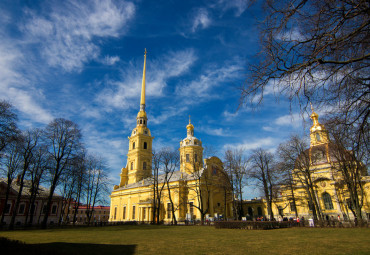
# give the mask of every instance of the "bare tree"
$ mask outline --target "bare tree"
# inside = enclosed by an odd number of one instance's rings
[[[83,197],[86,171],[85,157],[87,156],[85,154],[82,150],[74,159],[72,163],[73,175],[73,177],[75,181],[73,189],[74,189],[72,196],[71,203],[73,199],[74,201],[73,212],[73,216],[72,221],[74,226],[77,221],[77,214],[79,207],[81,203],[81,198]]]
[[[292,169],[294,169],[295,163],[295,159],[291,159],[290,155],[279,155],[280,151],[280,146],[284,145],[280,145],[278,149],[277,153],[279,156],[279,161],[277,164],[277,171],[279,171],[280,179],[278,183],[278,191],[286,191],[285,195],[285,199],[290,203],[285,206],[286,208],[289,204],[291,209],[295,213],[295,217],[298,218],[297,203],[298,199],[294,193],[295,189],[295,182],[294,184]]]
[[[44,177],[44,173],[49,164],[47,154],[47,149],[45,145],[41,143],[34,149],[32,162],[29,168],[29,173],[28,177],[30,178],[31,183],[29,203],[29,208],[26,213],[26,218],[25,222],[31,225],[33,222],[36,207],[35,204],[36,198],[39,193],[39,189],[40,183]],[[29,221],[27,220],[29,216]]]
[[[71,121],[64,119],[59,118],[52,121],[46,128],[45,134],[49,147],[49,155],[52,160],[52,166],[49,172],[50,176],[50,190],[47,202],[46,212],[43,219],[42,223],[42,227],[46,229],[49,214],[54,193],[59,181],[61,176],[72,162],[73,158],[77,156],[82,147],[80,143],[81,135],[80,131],[75,123]]]
[[[92,217],[94,213],[94,208],[97,201],[100,201],[100,198],[107,194],[108,189],[107,187],[108,185],[107,168],[103,158],[96,156],[92,155],[88,155],[86,161],[86,176],[85,180],[86,198],[87,212],[86,210],[87,218],[87,223],[90,224]]]
[[[329,106],[332,110],[332,116],[337,116],[344,126],[355,124],[358,141],[367,144],[369,139],[368,120],[370,111],[369,84],[369,46],[370,6],[369,1],[361,0],[270,0],[265,2],[265,17],[260,26],[261,50],[257,57],[257,61],[250,65],[247,80],[241,94],[242,102],[254,105],[261,103],[265,95],[273,90],[279,95],[287,96],[293,104],[297,101],[303,111],[307,107],[307,102],[313,102],[316,106],[322,105]]]
[[[208,214],[210,210],[210,195],[212,183],[211,178],[209,171],[208,170],[203,168],[204,169],[198,169],[193,172],[192,172],[191,176],[194,181],[194,183],[189,185],[188,187],[189,189],[194,191],[195,195],[195,199],[197,200],[197,203],[192,205],[200,212],[201,216],[201,225],[204,225],[204,221],[206,214]],[[194,169],[196,169],[196,164],[197,163],[193,162]]]
[[[66,213],[67,216],[66,221],[69,221],[69,213],[70,205],[73,204],[75,210],[77,210],[79,206],[79,202],[81,198],[84,187],[85,182],[84,178],[86,174],[86,165],[85,158],[86,156],[84,151],[82,151],[71,160],[71,162],[63,173],[60,178],[59,184],[60,192],[63,198],[63,200],[59,222],[60,225]],[[77,204],[73,203],[78,200]]]
[[[274,199],[274,189],[276,188],[278,179],[277,176],[276,164],[275,162],[274,155],[261,148],[259,148],[255,150],[254,149],[249,159],[250,163],[250,170],[248,174],[251,178],[255,179],[261,184],[264,195],[266,200],[268,213],[270,220],[274,220],[274,215],[272,209],[272,203]]]
[[[241,219],[244,215],[243,204],[243,189],[246,184],[247,171],[248,161],[244,156],[244,149],[237,149],[233,150],[229,149],[225,153],[225,159],[224,163],[225,167],[225,170],[229,177],[230,183],[231,181],[234,213],[236,213],[235,218]],[[237,198],[237,200],[234,199]]]
[[[152,173],[153,195],[153,216],[152,223],[155,224],[160,224],[160,218],[162,206],[162,195],[166,182],[162,180],[161,175],[163,173],[162,164],[162,155],[161,151],[153,151],[152,169],[153,175]]]
[[[29,170],[31,164],[34,159],[34,155],[41,138],[41,130],[36,129],[34,130],[29,130],[23,133],[20,137],[20,141],[22,160],[22,170],[20,174],[19,183],[19,188],[17,197],[13,212],[9,226],[9,229],[13,229],[18,210],[19,205],[21,200],[23,188],[24,188],[24,178],[26,174]]]
[[[6,146],[15,139],[17,138],[19,132],[16,124],[17,118],[17,116],[14,111],[11,104],[5,101],[1,100],[0,103],[0,156],[1,158],[1,153]]]
[[[7,182],[7,187],[5,195],[5,199],[2,210],[1,220],[0,223],[2,227],[4,223],[5,211],[9,197],[11,186],[14,180],[18,175],[22,168],[22,149],[20,143],[16,140],[14,140],[7,146],[5,155],[2,159],[1,157],[2,165],[1,170],[2,174],[6,176]]]
[[[298,136],[292,136],[289,141],[279,146],[279,153],[280,157],[287,161],[294,162],[294,168],[292,169],[293,177],[295,183],[295,187],[302,186],[306,193],[308,200],[308,204],[313,213],[314,220],[322,219],[322,217],[320,208],[315,190],[315,186],[313,180],[313,166],[317,160],[315,157],[315,153],[312,153],[312,148],[308,149],[308,144]],[[313,147],[316,149],[321,149],[317,148]]]
[[[345,203],[349,205],[349,207],[361,227],[363,224],[362,208],[364,204],[364,181],[363,176],[367,176],[368,174],[367,170],[368,158],[367,148],[356,143],[357,142],[356,135],[352,133],[356,131],[355,127],[351,129],[347,127],[345,128],[339,123],[332,119],[330,120],[328,125],[331,137],[330,150],[330,155],[332,158],[334,164],[334,168],[339,174],[339,176],[333,176],[338,183],[342,183],[349,198]]]
[[[173,174],[179,166],[180,164],[180,157],[177,151],[170,148],[163,148],[161,151],[161,160],[164,171],[164,182],[166,183],[168,195],[169,201],[170,199],[172,218],[172,223],[177,226],[177,221],[176,217],[175,212],[178,207],[179,206],[175,206],[171,193],[171,186],[170,184]]]

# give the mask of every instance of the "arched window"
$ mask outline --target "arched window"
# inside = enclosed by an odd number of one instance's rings
[[[142,120],[140,120],[140,124],[142,124]]]
[[[316,133],[316,137],[317,141],[321,141],[321,138],[319,133]]]
[[[195,156],[194,161],[197,162],[198,161],[197,156],[197,154],[195,154]]]
[[[147,142],[144,142],[144,149],[147,149]]]
[[[145,119],[143,122],[144,126],[145,124]]]
[[[324,202],[325,208],[326,210],[330,210],[334,209],[333,206],[331,197],[326,191],[324,194],[323,192],[322,198]]]
[[[132,147],[134,150],[135,148],[135,142],[133,142]]]
[[[253,211],[252,207],[248,207],[248,213],[250,217],[253,217]]]
[[[131,170],[133,170],[133,162],[131,162]]]
[[[143,170],[146,170],[147,164],[146,162],[143,162]]]

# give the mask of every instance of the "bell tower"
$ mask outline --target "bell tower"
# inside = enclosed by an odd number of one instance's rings
[[[180,149],[179,147],[180,155],[180,171],[190,174],[197,171],[203,167],[203,151],[202,142],[194,136],[194,127],[191,123],[190,116],[189,117],[189,123],[186,128],[187,130],[187,137],[180,142]]]
[[[310,129],[310,147],[318,145],[325,144],[329,142],[329,135],[327,130],[324,125],[320,124],[318,120],[318,115],[314,110],[311,103],[311,107],[312,113],[310,117],[313,120],[313,124],[311,128]]]
[[[133,130],[130,137],[128,137],[129,141],[129,148],[127,156],[127,163],[126,168],[122,168],[121,179],[120,187],[121,186],[138,182],[146,178],[151,176],[152,158],[152,140],[155,138],[151,136],[149,128],[147,127],[147,123],[148,119],[145,110],[145,99],[146,65],[146,54],[147,52],[145,48],[143,73],[140,106],[140,110],[137,115],[136,120],[136,126]]]

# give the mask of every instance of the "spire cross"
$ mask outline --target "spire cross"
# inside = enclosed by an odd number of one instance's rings
[[[145,47],[144,56],[146,56],[147,51]]]
[[[310,103],[310,104],[312,112],[314,112],[313,106],[311,102]]]
[[[191,124],[191,116],[189,114],[189,124]]]

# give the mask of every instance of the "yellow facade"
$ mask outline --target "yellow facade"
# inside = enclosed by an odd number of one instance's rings
[[[355,219],[350,209],[349,194],[343,182],[343,178],[339,168],[339,162],[333,155],[333,151],[339,148],[330,142],[328,132],[324,125],[320,124],[318,120],[318,115],[313,111],[311,117],[313,124],[310,130],[310,135],[311,143],[308,149],[311,165],[310,169],[319,211],[324,220],[331,217],[343,219]],[[289,217],[296,217],[296,213],[292,201],[292,193],[290,189],[284,187],[280,190],[280,194],[273,204],[273,211],[275,218],[280,216]],[[309,207],[307,193],[296,177],[294,180],[294,195],[296,202],[296,209],[299,217],[312,217],[312,212]],[[364,167],[361,178],[364,194],[359,197],[363,199],[362,214],[363,218],[370,220],[370,178],[367,174],[366,167]]]
[[[194,136],[194,127],[189,121],[186,138],[181,141],[179,150],[180,156],[180,169],[172,173],[167,186],[164,174],[158,177],[158,187],[163,188],[161,198],[161,208],[158,221],[171,222],[173,218],[170,200],[172,200],[177,221],[194,220],[200,220],[202,216],[213,218],[215,216],[230,217],[232,213],[230,183],[223,169],[223,165],[220,159],[213,157],[203,160],[203,151],[202,142]],[[145,109],[145,87],[146,55],[145,51],[140,111],[137,116],[137,124],[129,138],[129,147],[126,167],[122,168],[120,176],[120,184],[115,186],[111,196],[111,202],[110,221],[136,221],[149,222],[153,220],[154,184],[152,173],[152,144],[153,138],[147,126],[148,121]]]

